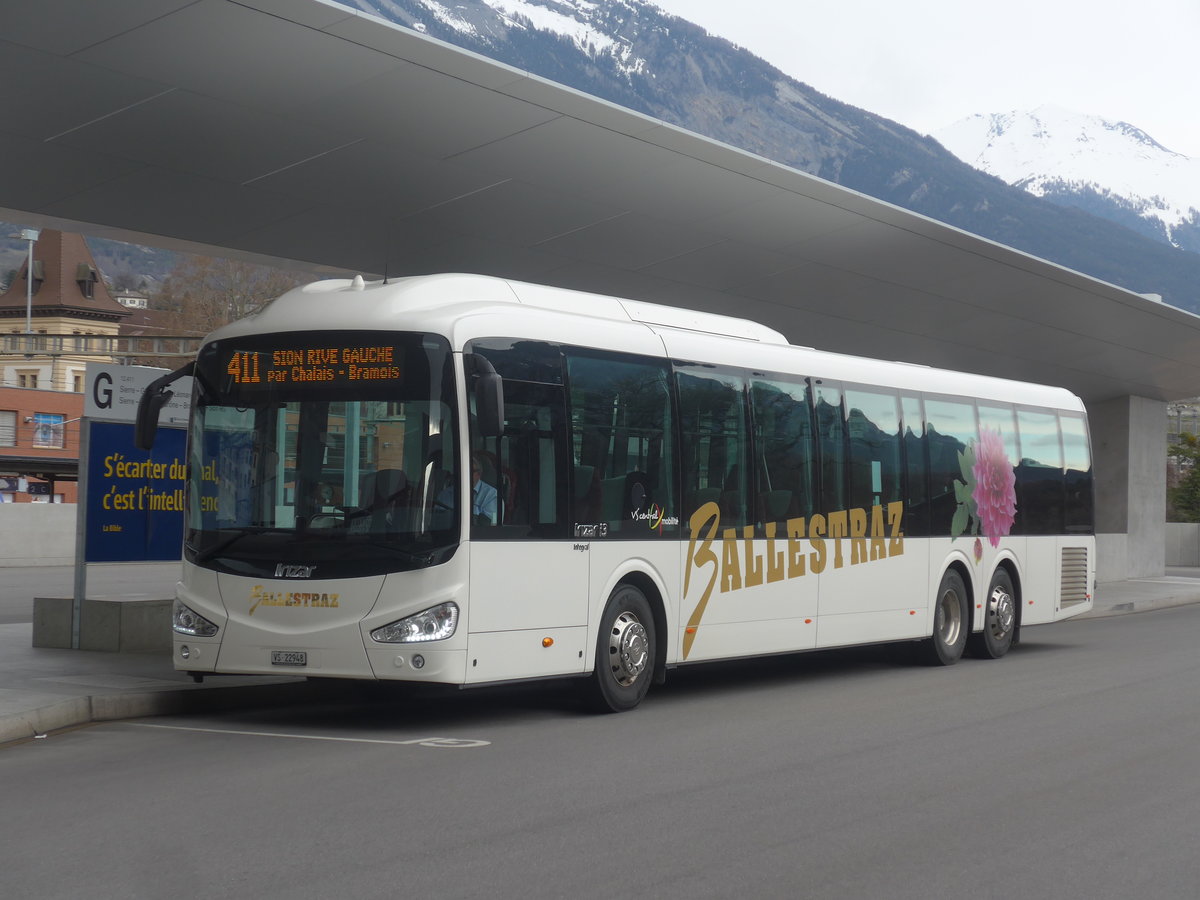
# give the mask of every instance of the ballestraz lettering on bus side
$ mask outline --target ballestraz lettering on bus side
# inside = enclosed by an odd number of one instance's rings
[[[249,613],[251,617],[259,606],[324,608],[339,608],[339,593],[266,591],[261,585],[256,585],[251,589]]]
[[[740,537],[736,528],[726,528],[721,534],[720,557],[712,546],[720,529],[720,507],[711,501],[699,507],[690,518],[691,535],[685,568],[684,598],[689,597],[692,569],[710,568],[708,579],[687,623],[683,644],[683,657],[688,656],[707,605],[715,587],[722,593],[753,587],[824,572],[831,561],[827,543],[832,543],[832,567],[836,569],[849,565],[857,565],[900,555],[904,552],[902,527],[904,504],[900,501],[869,508],[857,508],[788,519],[784,524],[786,535],[777,535],[778,523],[770,522],[765,525],[766,554],[755,553],[753,524],[742,527]],[[812,549],[805,554],[802,542],[806,537]],[[777,547],[777,541],[786,541],[786,549]],[[844,549],[843,538],[849,542],[849,553]]]

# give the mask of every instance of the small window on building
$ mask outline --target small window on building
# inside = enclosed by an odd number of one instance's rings
[[[82,393],[84,389],[84,373],[74,372],[72,375],[72,390],[77,393]]]
[[[77,264],[76,280],[84,297],[90,299],[94,299],[95,285],[98,280],[96,270],[86,263]]]
[[[0,447],[11,447],[16,445],[16,412],[11,410],[0,410]]]
[[[36,389],[38,386],[38,371],[18,371],[16,374],[17,386],[23,388],[31,388]]]

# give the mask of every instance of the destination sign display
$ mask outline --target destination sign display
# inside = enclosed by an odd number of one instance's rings
[[[214,370],[225,375],[224,384],[246,390],[261,388],[315,384],[338,386],[385,382],[399,382],[403,380],[403,348],[388,344],[357,344],[351,345],[326,345],[298,344],[261,350],[242,347],[224,349],[215,361]]]

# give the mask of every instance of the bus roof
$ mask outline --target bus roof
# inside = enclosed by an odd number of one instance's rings
[[[519,337],[750,368],[761,372],[788,372],[830,379],[939,393],[963,395],[1071,410],[1083,410],[1082,401],[1065,389],[897,362],[827,352],[789,344],[783,333],[742,318],[472,274],[441,274],[368,282],[360,278],[323,280],[288,291],[258,313],[215,331],[207,340],[276,332],[383,329],[432,332],[444,335],[457,352],[475,337]]]

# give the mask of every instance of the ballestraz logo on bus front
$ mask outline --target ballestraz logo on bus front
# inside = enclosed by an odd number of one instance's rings
[[[841,539],[849,539],[849,565],[857,565],[903,554],[903,501],[883,505],[787,519],[785,523],[786,534],[777,535],[777,522],[765,524],[765,553],[755,553],[754,525],[743,526],[740,536],[735,528],[720,529],[720,508],[716,502],[706,502],[692,514],[689,523],[691,531],[685,568],[684,597],[689,595],[692,570],[709,568],[708,580],[688,621],[683,644],[683,657],[687,657],[710,597],[719,580],[722,593],[748,588],[824,572],[831,560],[827,540],[833,544],[832,560],[834,569],[845,566],[847,556]],[[720,557],[711,547],[720,530]],[[802,542],[806,538],[811,548],[806,554]],[[777,540],[787,545],[777,548]]]
[[[260,585],[256,585],[251,589],[249,613],[251,617],[259,606],[325,608],[339,608],[339,593],[267,591]]]

